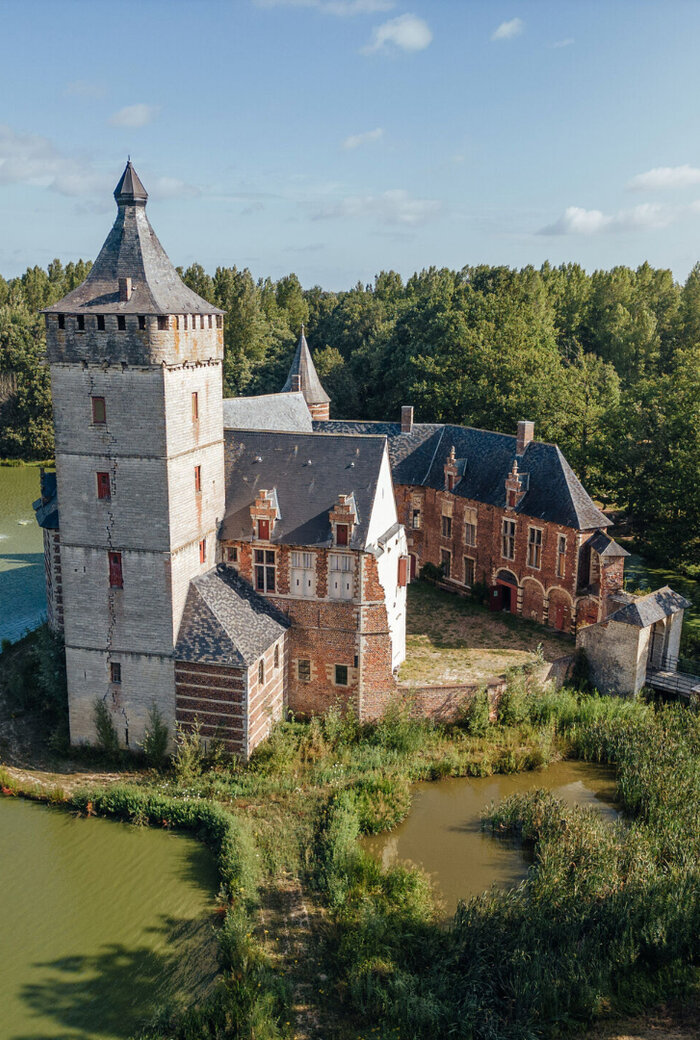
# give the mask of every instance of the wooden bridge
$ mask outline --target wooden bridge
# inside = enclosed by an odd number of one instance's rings
[[[659,692],[677,696],[689,702],[695,701],[700,702],[700,676],[676,671],[678,658],[667,658],[657,667],[648,666],[646,676],[646,685]]]

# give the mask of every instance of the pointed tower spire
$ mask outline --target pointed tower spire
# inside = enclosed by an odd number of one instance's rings
[[[311,414],[313,420],[327,420],[329,416],[329,408],[330,400],[321,383],[314,365],[304,332],[304,326],[302,322],[300,337],[294,357],[282,392],[301,391]]]
[[[114,196],[119,206],[126,205],[145,205],[148,198],[148,194],[133,166],[129,158],[124,171],[114,191]]]

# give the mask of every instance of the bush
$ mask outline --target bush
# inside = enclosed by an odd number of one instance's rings
[[[473,583],[471,590],[471,596],[473,600],[479,604],[484,606],[488,604],[490,592],[488,584],[484,581],[478,581]]]
[[[442,565],[438,566],[430,562],[426,562],[421,568],[419,574],[420,579],[434,584],[442,580],[444,576],[444,569]]]
[[[370,742],[389,750],[405,753],[417,751],[425,741],[425,722],[411,717],[411,706],[409,701],[394,699],[388,705],[382,717],[370,731]]]
[[[175,748],[173,759],[173,764],[178,783],[183,786],[188,786],[202,774],[203,767],[204,751],[200,737],[201,725],[200,721],[196,718],[191,729],[187,729],[176,723]]]
[[[477,737],[484,737],[488,731],[490,723],[490,708],[487,690],[478,690],[464,710],[460,722],[463,727],[470,736]]]
[[[120,750],[118,735],[111,714],[104,700],[98,697],[94,700],[93,717],[96,734],[96,744],[108,758],[117,758]]]
[[[162,768],[166,760],[169,740],[169,731],[157,705],[153,702],[148,714],[148,720],[141,746],[149,764],[158,769]]]

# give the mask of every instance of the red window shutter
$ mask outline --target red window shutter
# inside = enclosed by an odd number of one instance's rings
[[[109,575],[110,587],[117,588],[123,588],[122,559],[122,554],[119,552],[109,552]]]
[[[400,556],[398,563],[398,583],[399,587],[404,587],[407,585],[408,571],[408,558],[405,556]]]
[[[97,472],[97,494],[99,499],[111,499],[111,492],[110,477],[108,472]]]
[[[337,545],[342,546],[347,546],[348,542],[348,524],[336,524],[336,537]]]
[[[201,466],[195,466],[195,491],[200,493],[201,489]]]
[[[258,519],[258,538],[262,540],[269,540],[270,534],[270,523],[269,519]]]
[[[199,544],[199,555],[200,563],[204,563],[206,560],[206,539],[202,539]]]

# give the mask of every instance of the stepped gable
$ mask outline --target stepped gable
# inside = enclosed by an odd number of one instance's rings
[[[401,433],[401,423],[339,421],[314,421],[314,431],[349,435],[382,434],[387,437],[394,484],[431,487],[444,490],[444,467],[453,445],[464,472],[452,492],[458,496],[502,508],[506,506],[505,481],[517,457],[520,474],[527,477],[527,490],[514,512],[581,530],[591,530],[609,526],[611,522],[595,505],[557,446],[540,441],[530,441],[521,455],[516,454],[517,437],[463,426],[435,424],[414,424],[411,433]]]
[[[274,525],[271,542],[297,545],[327,547],[333,542],[329,514],[342,494],[354,494],[358,517],[350,541],[350,547],[364,549],[386,444],[385,437],[363,436],[339,436],[282,432],[225,430],[225,449],[226,510],[220,534],[223,540],[252,540],[250,507],[261,489],[276,492],[280,515]]]
[[[117,218],[86,280],[61,300],[45,309],[44,313],[93,314],[103,313],[157,315],[188,314],[221,314],[225,313],[208,303],[183,283],[160,243],[146,215],[147,192],[129,160],[114,193],[118,208]],[[131,278],[132,288],[129,299],[120,299],[119,278]]]
[[[281,637],[290,624],[285,615],[256,593],[251,586],[230,569],[220,565],[215,569],[191,581],[181,623],[174,655],[176,660],[194,663],[208,663],[231,667],[247,667],[254,663],[266,649]]]
[[[644,596],[638,597],[608,616],[602,623],[614,621],[640,628],[644,628],[691,606],[689,601],[668,586],[665,586]]]
[[[224,398],[223,403],[223,412],[224,428],[252,430],[266,430],[312,432],[311,416],[302,392],[286,392],[249,397]]]
[[[300,338],[297,347],[286,381],[282,389],[282,393],[298,390],[302,392],[307,405],[329,405],[330,399],[319,379],[304,333],[304,326],[302,325]]]

